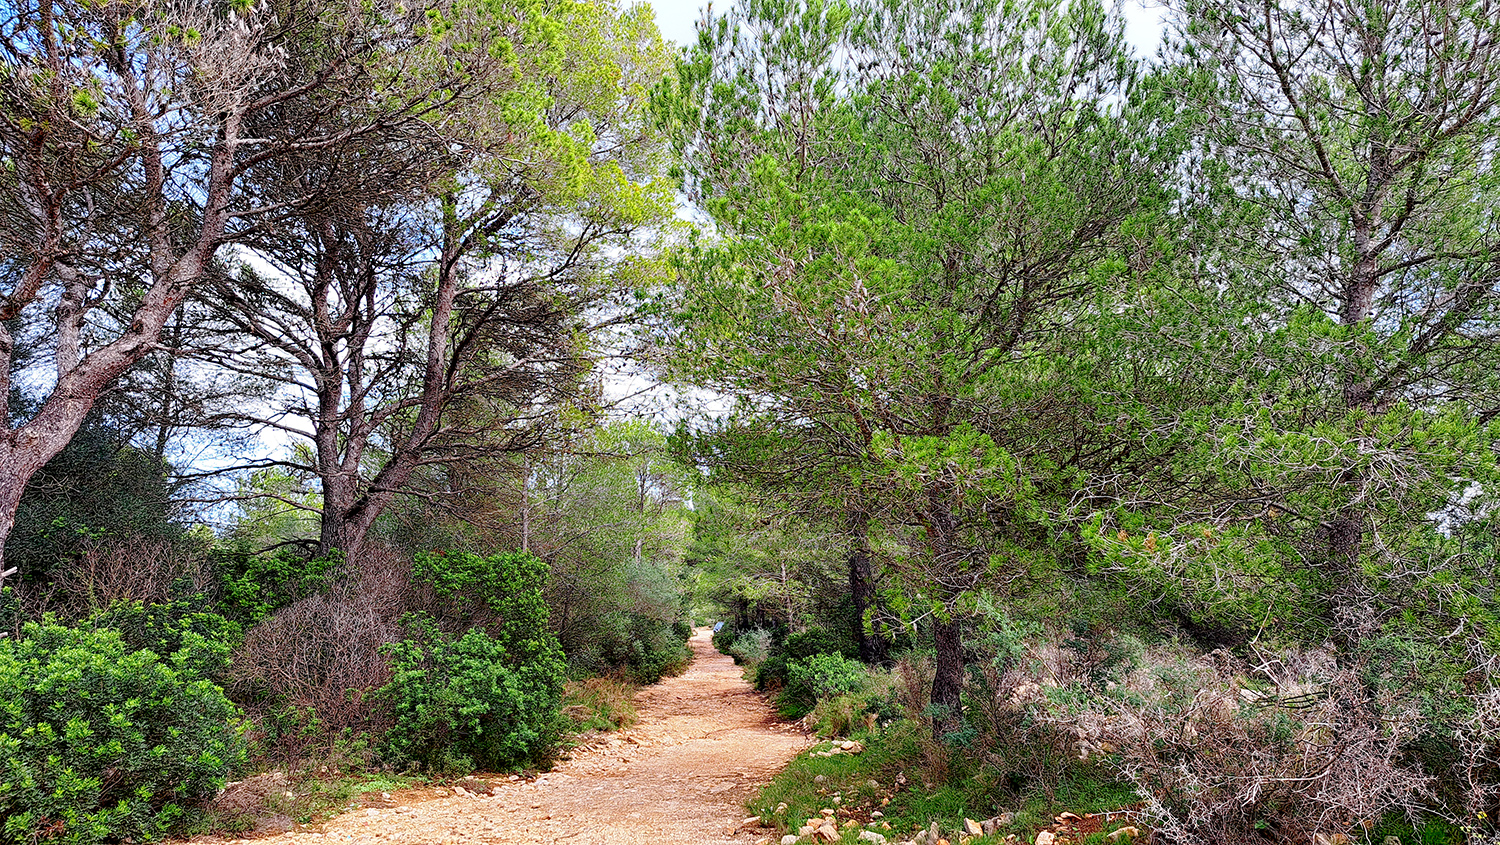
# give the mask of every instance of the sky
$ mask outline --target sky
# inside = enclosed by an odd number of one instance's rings
[[[665,38],[681,46],[687,46],[695,40],[694,24],[701,18],[704,0],[645,0],[655,11],[658,26]],[[1162,32],[1160,5],[1152,0],[1124,0],[1127,38],[1141,56],[1149,58],[1155,54]],[[721,11],[732,4],[721,0],[719,6]]]

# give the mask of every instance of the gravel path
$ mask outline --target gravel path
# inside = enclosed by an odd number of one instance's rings
[[[256,845],[271,843],[360,843],[528,845],[647,845],[670,842],[709,845],[757,842],[770,834],[766,830],[744,825],[746,801],[809,742],[795,727],[778,721],[772,708],[748,686],[731,660],[712,649],[709,629],[699,629],[690,641],[695,658],[685,674],[644,689],[636,697],[641,719],[636,727],[576,749],[551,772],[530,780],[498,780],[494,796],[435,795],[435,790],[401,793],[395,800],[404,806],[355,810],[318,826],[255,841]]]

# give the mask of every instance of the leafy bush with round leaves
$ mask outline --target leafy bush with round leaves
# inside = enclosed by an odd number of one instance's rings
[[[160,837],[184,820],[193,806],[213,797],[245,754],[238,713],[217,686],[195,674],[190,666],[160,658],[151,651],[130,649],[115,630],[74,629],[54,624],[28,624],[21,639],[0,639],[0,843],[34,842],[38,838],[79,845],[129,839],[140,841]]]

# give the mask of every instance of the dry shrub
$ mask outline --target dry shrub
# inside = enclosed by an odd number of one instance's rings
[[[182,584],[190,585],[192,591],[202,593],[211,588],[212,579],[200,550],[191,544],[161,537],[129,536],[88,540],[79,558],[59,568],[50,585],[46,605],[67,619],[80,619],[119,602],[140,602],[147,605],[165,603],[180,596]]]
[[[1454,758],[1448,780],[1454,792],[1452,806],[1457,812],[1450,812],[1450,821],[1463,824],[1493,813],[1500,804],[1500,689],[1492,688],[1471,697],[1472,708],[1469,717],[1457,726],[1453,740]]]
[[[1118,750],[1120,770],[1135,784],[1156,827],[1180,845],[1245,841],[1267,832],[1280,841],[1310,841],[1315,834],[1343,832],[1396,811],[1415,818],[1432,797],[1430,777],[1403,760],[1403,749],[1420,727],[1415,713],[1387,700],[1371,700],[1353,670],[1334,666],[1328,655],[1310,652],[1290,655],[1258,669],[1271,683],[1268,692],[1249,689],[1237,663],[1222,653],[1147,668],[1146,680],[1108,699],[1095,699],[1095,708],[1070,720],[1083,741],[1102,751]]]
[[[995,661],[983,661],[972,667],[966,699],[966,720],[976,733],[972,746],[985,762],[1012,783],[1033,785],[1051,800],[1055,798],[1056,786],[1063,781],[1066,770],[1077,763],[1073,752],[1076,723],[1037,718],[1033,710],[1044,698],[1044,680],[1051,682],[1053,665],[1043,661],[1031,661],[1030,667],[1011,666],[1005,669]],[[1045,644],[1041,651],[1057,651]]]
[[[934,733],[930,710],[930,693],[935,670],[931,657],[906,652],[897,659],[895,669],[897,702],[917,727],[917,740],[927,780],[937,783],[946,782],[949,769],[949,748]]]
[[[285,794],[291,787],[291,781],[284,772],[274,771],[229,784],[207,807],[216,829],[242,834],[249,833],[256,836],[273,835],[285,832],[292,828],[292,821],[282,808],[288,801]]]
[[[392,670],[380,647],[401,638],[400,618],[414,601],[409,581],[410,563],[390,549],[376,547],[367,552],[346,577],[335,583],[327,592],[311,596],[282,609],[249,630],[230,670],[229,686],[236,699],[247,703],[262,716],[291,708],[315,716],[317,730],[283,732],[276,739],[274,756],[293,760],[308,752],[319,737],[337,737],[344,732],[378,732],[388,726],[389,716],[370,696],[390,680]]]

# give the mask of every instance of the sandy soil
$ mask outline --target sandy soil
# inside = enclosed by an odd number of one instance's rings
[[[271,843],[404,843],[514,845],[643,845],[672,842],[712,845],[756,842],[770,832],[747,824],[744,803],[809,742],[795,726],[779,722],[770,706],[748,686],[731,660],[713,650],[708,629],[699,629],[690,641],[695,657],[687,673],[642,690],[636,699],[641,719],[636,727],[577,749],[553,771],[529,780],[492,779],[494,796],[438,795],[430,789],[393,796],[400,807],[358,809],[313,828],[255,840],[256,845]]]

